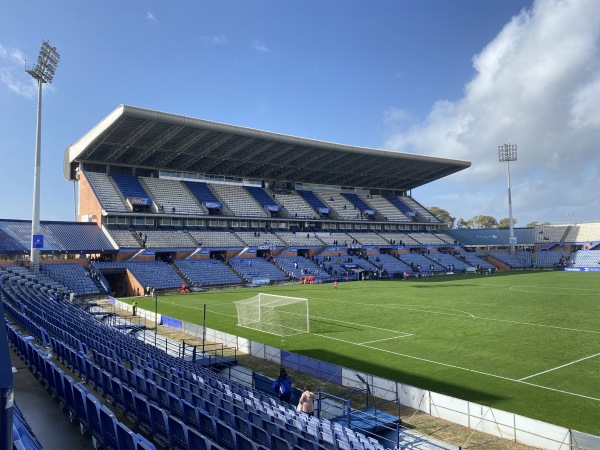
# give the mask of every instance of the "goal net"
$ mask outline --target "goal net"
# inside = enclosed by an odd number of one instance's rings
[[[249,328],[280,336],[289,336],[298,334],[309,333],[309,312],[307,299],[259,293],[259,294],[251,298],[234,302],[237,310],[238,326]]]

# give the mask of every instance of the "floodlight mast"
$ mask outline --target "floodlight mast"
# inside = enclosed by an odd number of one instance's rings
[[[498,150],[499,162],[507,162],[508,191],[509,215],[510,238],[509,236],[510,252],[513,256],[515,252],[515,245],[517,241],[514,234],[514,230],[512,210],[511,188],[510,173],[510,161],[517,161],[517,144],[510,144],[499,145]]]
[[[38,58],[37,63],[33,65],[25,65],[25,69],[38,83],[37,129],[36,134],[36,143],[34,167],[33,201],[32,212],[32,227],[31,240],[30,267],[33,272],[39,271],[39,251],[43,246],[43,237],[40,233],[40,178],[41,156],[41,128],[42,106],[42,84],[52,82],[60,56],[57,52],[55,47],[51,47],[48,41],[43,41]]]

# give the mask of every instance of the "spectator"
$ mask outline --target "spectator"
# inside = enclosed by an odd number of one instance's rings
[[[132,303],[132,316],[136,316],[137,308],[137,303],[134,299]]]
[[[278,394],[280,400],[289,404],[292,391],[292,380],[290,376],[286,372],[285,368],[281,367],[279,376],[273,383],[272,387],[274,391]]]
[[[309,416],[313,416],[314,412],[314,393],[311,392],[308,386],[304,386],[302,395],[301,396],[299,402],[301,412],[305,413]]]

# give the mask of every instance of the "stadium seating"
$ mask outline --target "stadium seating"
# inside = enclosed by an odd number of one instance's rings
[[[341,194],[336,192],[327,193],[321,192],[315,192],[316,196],[342,220],[366,220],[367,218],[362,212],[345,197]]]
[[[274,196],[267,194],[263,188],[255,186],[245,186],[246,189],[263,208],[268,212],[272,213],[276,213],[281,210],[281,206],[275,201]]]
[[[262,246],[285,247],[286,243],[278,237],[275,233],[259,231],[254,232],[246,231],[239,231],[235,234],[248,246],[256,246],[254,247]]]
[[[413,198],[409,196],[396,197],[408,207],[410,211],[414,211],[425,221],[429,222],[440,223],[439,219],[430,212]]]
[[[206,214],[205,210],[198,202],[193,194],[187,189],[186,185],[179,181],[158,178],[146,177],[140,177],[139,180],[151,194],[158,208],[159,212],[171,214],[202,215]]]
[[[570,265],[571,267],[592,268],[600,268],[600,251],[596,250],[580,250],[575,253],[571,264]]]
[[[79,295],[99,295],[101,291],[91,278],[91,274],[78,264],[70,263],[65,263],[61,264],[42,264],[39,269],[57,282],[67,287],[70,291],[75,292]],[[107,293],[103,288],[101,293]]]
[[[392,275],[400,273],[410,272],[411,270],[410,266],[405,263],[401,260],[391,255],[387,254],[379,254],[376,258],[375,264],[388,273],[388,275]],[[379,259],[379,261],[376,260]]]
[[[91,264],[95,270],[100,271],[110,269],[126,269],[130,271],[141,286],[150,286],[154,289],[158,290],[165,289],[174,289],[179,288],[184,281],[174,270],[169,264],[161,261],[140,261],[136,262],[95,262]]]
[[[378,234],[373,232],[361,232],[363,233],[355,232],[351,232],[347,234],[353,239],[351,245],[355,243],[362,245],[375,246],[388,246],[389,242],[385,238]]]
[[[599,240],[600,232],[600,223],[581,223],[581,224],[570,226],[564,238],[564,242],[593,242]]]
[[[242,280],[225,265],[222,261],[215,259],[207,259],[203,260],[192,260],[176,261],[175,264],[180,271],[186,276],[187,280],[191,285],[200,287],[207,286],[212,286],[242,284]]]
[[[351,193],[342,193],[342,196],[352,203],[352,205],[362,213],[369,215],[374,217],[377,213],[377,211],[357,194]]]
[[[295,232],[287,232],[279,231],[274,233],[284,242],[286,246],[299,247],[321,247],[325,244],[317,237],[315,233]]]
[[[222,199],[225,204],[234,215],[242,217],[268,217],[270,216],[243,186],[235,185],[217,184],[210,184],[211,189]]]
[[[511,268],[527,268],[531,267],[531,257],[529,252],[520,252],[513,255],[507,252],[497,251],[492,251],[487,253],[488,255],[505,264]]]
[[[194,196],[199,203],[208,209],[218,210],[222,210],[222,203],[215,195],[206,183],[202,182],[186,181],[188,180],[182,182]]]
[[[113,180],[118,188],[125,199],[137,197],[142,198],[151,198],[142,185],[138,177],[132,175],[120,174],[113,173],[109,175]]]
[[[189,233],[192,238],[197,242],[199,247],[224,248],[242,248],[246,245],[234,232],[228,231],[204,231],[190,230]]]
[[[309,259],[301,256],[285,256],[276,258],[275,264],[281,268],[281,270],[287,274],[293,274],[293,279],[299,279],[304,276],[312,275],[317,279],[329,279],[330,275],[317,264]]]
[[[326,205],[313,191],[298,190],[297,192],[319,215],[327,216],[331,213],[331,208]]]
[[[273,195],[278,204],[282,206],[288,213],[289,217],[301,219],[318,219],[319,215],[306,201],[306,200],[295,191],[285,193],[275,192]]]
[[[246,281],[251,282],[255,279],[267,279],[273,281],[281,281],[286,280],[289,278],[271,263],[262,258],[241,258],[231,258],[229,261],[230,264]]]
[[[390,244],[398,246],[417,246],[422,245],[410,236],[412,235],[407,233],[391,232],[387,233],[381,233],[381,236],[385,238]]]
[[[124,203],[120,194],[117,190],[117,187],[105,173],[101,173],[84,171],[84,175],[101,205],[105,211],[114,212],[126,212],[129,210]]]
[[[398,255],[398,258],[402,260],[406,264],[411,267],[412,271],[415,272],[429,273],[433,272],[448,271],[449,268],[440,264],[432,258],[426,256],[419,253],[403,253]],[[431,266],[434,266],[432,271]]]
[[[111,251],[114,247],[98,226],[94,223],[59,222],[41,221],[40,226],[40,232],[44,237],[44,251],[66,253],[93,253]],[[19,220],[0,220],[0,251],[10,254],[28,252],[30,247],[31,227],[31,221]]]
[[[559,268],[567,265],[567,263],[569,260],[570,251],[566,250],[545,250],[536,252],[535,257],[535,267],[540,268]]]
[[[394,205],[388,200],[384,197],[380,195],[372,195],[368,198],[368,202],[386,221],[395,222],[412,222],[412,219],[404,214],[398,207]]]
[[[563,242],[566,234],[567,234],[571,227],[567,225],[536,225],[534,228],[534,237],[536,243],[554,243]]]

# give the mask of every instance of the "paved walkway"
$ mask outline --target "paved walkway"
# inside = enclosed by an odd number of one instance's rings
[[[15,401],[34,434],[42,446],[44,450],[93,450],[91,437],[82,435],[79,431],[79,425],[70,422],[65,411],[61,410],[57,401],[48,393],[22,360],[11,350],[11,364],[14,368],[13,372]]]

